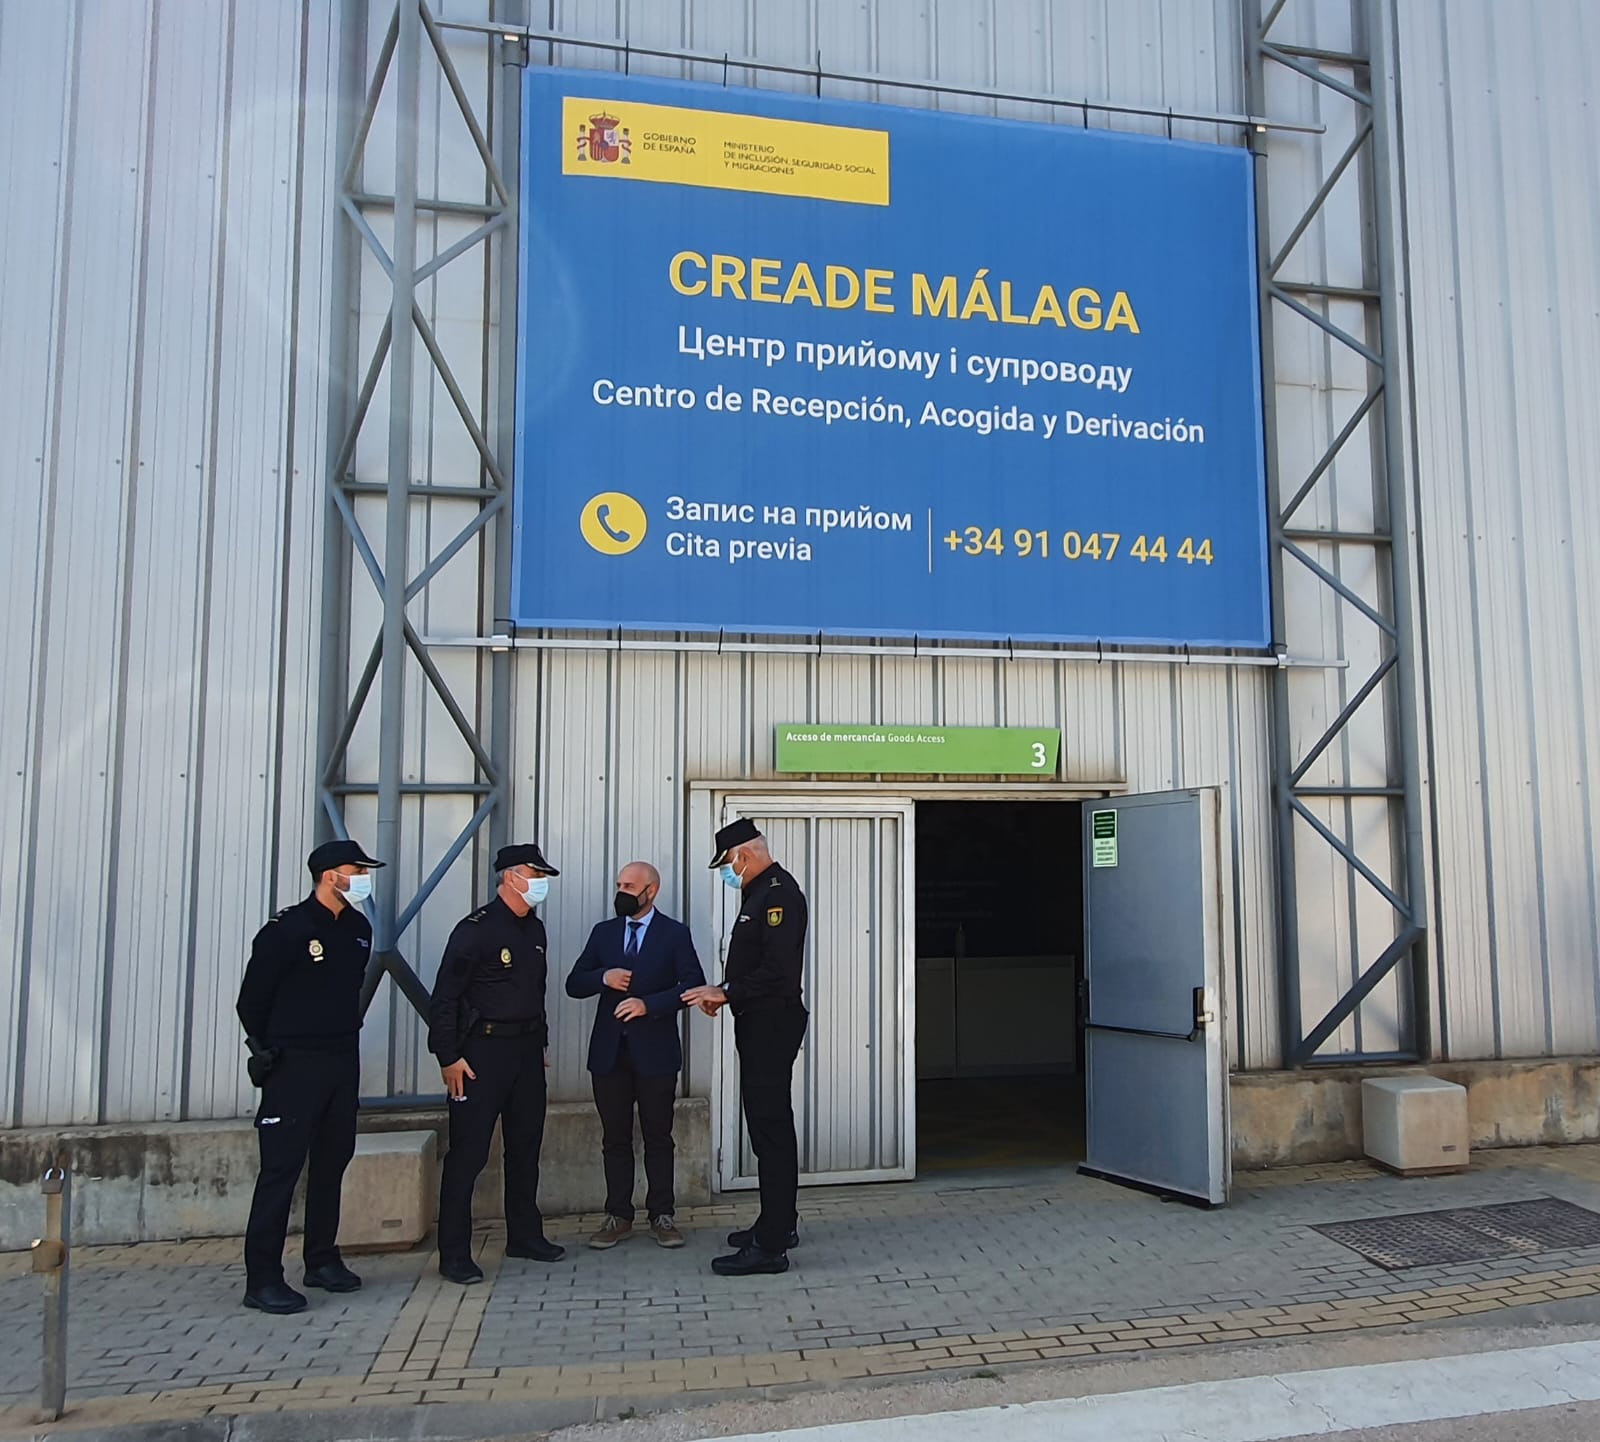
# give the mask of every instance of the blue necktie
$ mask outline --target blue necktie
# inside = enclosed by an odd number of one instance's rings
[[[635,958],[638,953],[638,934],[641,923],[631,920],[628,925],[628,935],[625,947],[625,958]]]

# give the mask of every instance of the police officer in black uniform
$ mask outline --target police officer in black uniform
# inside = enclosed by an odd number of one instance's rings
[[[724,882],[741,891],[741,908],[728,945],[723,984],[690,989],[682,999],[714,1017],[725,1003],[732,1008],[740,1069],[741,1100],[750,1141],[758,1163],[761,1211],[755,1225],[727,1236],[734,1253],[713,1259],[713,1271],[723,1275],[782,1273],[788,1269],[787,1250],[797,1244],[798,1149],[791,1099],[792,1071],[809,1019],[802,998],[802,971],[808,919],[808,903],[795,878],[773,860],[765,840],[752,821],[742,818],[717,831],[712,867],[721,869]]]
[[[440,1064],[449,1097],[449,1148],[443,1165],[438,1216],[439,1272],[446,1279],[465,1285],[481,1281],[484,1274],[471,1257],[471,1203],[475,1183],[486,1162],[496,1121],[502,1122],[506,1256],[553,1263],[565,1250],[546,1239],[537,1201],[539,1162],[546,1108],[545,1048],[549,1040],[546,1012],[547,940],[544,926],[532,910],[547,897],[550,879],[560,875],[534,843],[501,848],[492,865],[502,878],[495,899],[458,922],[446,945],[432,998],[428,1046]]]
[[[285,1283],[282,1257],[295,1185],[309,1158],[304,1231],[304,1285],[334,1292],[353,1292],[361,1286],[360,1278],[343,1264],[337,1245],[342,1177],[355,1149],[362,983],[371,953],[372,928],[359,906],[371,893],[369,869],[382,866],[351,840],[318,845],[307,858],[315,889],[307,899],[278,913],[256,934],[235,1008],[246,1032],[251,1081],[263,1090],[256,1123],[261,1161],[245,1238],[246,1307],[280,1315],[304,1310],[307,1298]]]

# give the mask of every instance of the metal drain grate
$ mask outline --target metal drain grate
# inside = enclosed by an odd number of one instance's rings
[[[1600,1214],[1558,1199],[1546,1198],[1529,1201],[1381,1217],[1317,1225],[1313,1229],[1389,1271],[1464,1263],[1545,1252],[1600,1246]]]

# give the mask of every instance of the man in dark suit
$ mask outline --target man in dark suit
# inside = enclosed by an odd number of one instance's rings
[[[606,1220],[588,1244],[597,1251],[611,1248],[632,1233],[634,1217],[634,1113],[636,1107],[643,1139],[649,1226],[659,1246],[681,1248],[685,1240],[674,1224],[673,1121],[677,1079],[682,1063],[679,1016],[685,991],[704,984],[703,972],[687,927],[655,909],[661,881],[655,866],[634,861],[620,871],[614,903],[616,918],[595,926],[565,985],[569,997],[599,996],[588,1059],[596,1105],[602,1122],[604,1169],[607,1189]]]

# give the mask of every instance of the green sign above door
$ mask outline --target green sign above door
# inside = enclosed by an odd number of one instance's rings
[[[915,774],[1057,775],[1060,744],[1059,729],[1027,728],[819,725],[787,723],[776,726],[777,770],[781,773]]]

